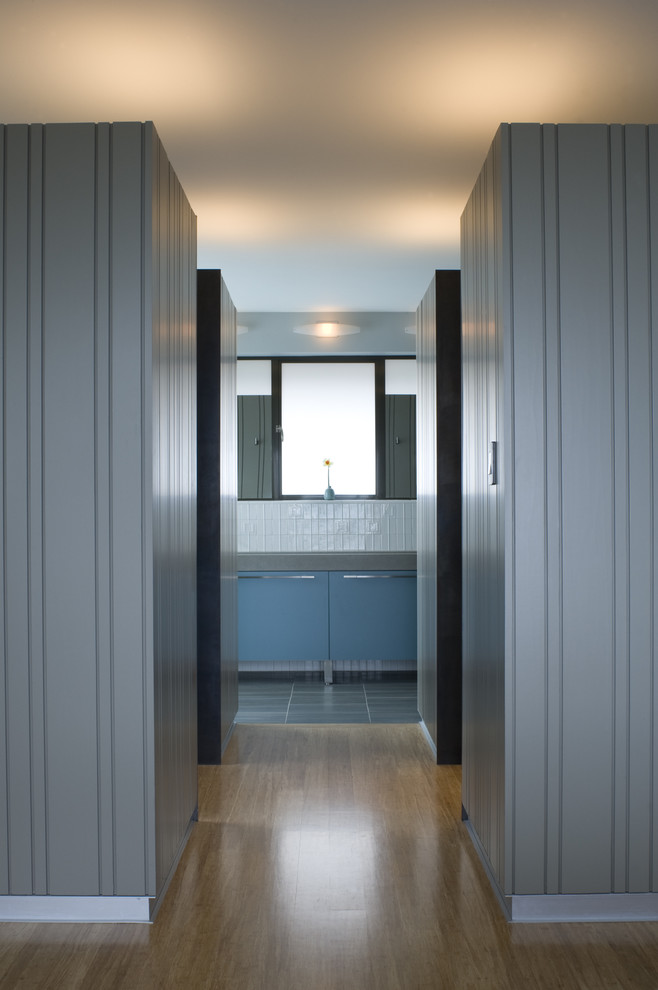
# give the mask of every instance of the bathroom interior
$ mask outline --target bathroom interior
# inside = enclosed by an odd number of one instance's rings
[[[235,722],[304,723],[374,723],[417,722],[416,465],[416,317],[414,313],[353,313],[334,318],[315,313],[237,315],[238,492],[237,515],[239,703]]]

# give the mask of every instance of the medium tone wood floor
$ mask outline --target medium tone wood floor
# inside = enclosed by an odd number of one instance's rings
[[[239,725],[220,768],[200,768],[200,817],[154,926],[0,924],[0,987],[123,990],[368,990],[450,990],[454,988],[620,990],[658,989],[658,923],[509,926],[504,919],[460,819],[460,769],[435,766],[418,725],[285,726]]]

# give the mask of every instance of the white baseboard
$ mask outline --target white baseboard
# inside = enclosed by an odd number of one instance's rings
[[[156,899],[145,896],[71,896],[37,895],[0,895],[0,922],[79,923],[152,923],[167,891],[198,815],[195,808],[169,872]]]
[[[423,719],[418,723],[431,749],[435,759],[437,759],[437,748],[425,723]]]
[[[466,818],[464,822],[490,882],[507,920],[513,923],[612,922],[658,921],[658,893],[618,893],[570,894],[504,895],[478,836],[470,821]]]
[[[220,755],[223,757],[226,749],[235,729],[236,725],[236,721],[233,721],[227,734],[221,746],[221,751]]]
[[[150,923],[150,898],[146,896],[66,896],[10,895],[0,897],[0,922],[43,922],[66,923]]]
[[[194,809],[187,826],[186,831],[181,841],[166,878],[156,898],[151,901],[150,920],[154,921],[176,871],[181,858],[193,828],[198,819],[198,804]]]
[[[514,895],[506,899],[512,922],[519,923],[573,922],[613,922],[654,921],[658,920],[658,893],[607,893],[599,894]]]

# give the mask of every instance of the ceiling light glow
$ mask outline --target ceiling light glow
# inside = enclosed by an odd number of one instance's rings
[[[348,335],[358,334],[361,329],[357,326],[335,322],[318,322],[316,323],[303,325],[293,328],[293,332],[300,334],[304,334],[324,338],[333,338]]]

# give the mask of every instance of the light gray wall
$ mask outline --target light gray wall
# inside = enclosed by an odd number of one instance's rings
[[[0,280],[3,396],[2,467],[3,563],[1,596],[0,796],[8,812],[0,817],[0,894],[154,895],[196,804],[186,740],[194,735],[193,710],[186,698],[195,645],[188,632],[195,590],[188,556],[194,554],[194,466],[185,452],[194,428],[193,395],[185,386],[194,354],[194,297],[186,289],[187,269],[195,270],[195,220],[164,157],[152,124],[0,125]],[[162,515],[165,502],[176,523]]]
[[[656,441],[652,415],[658,398],[658,351],[652,302],[658,289],[658,127],[588,125],[502,125],[463,218],[464,383],[464,528],[465,742],[464,804],[505,894],[554,894],[655,892],[657,800],[655,709],[656,561],[654,528]],[[500,486],[486,486],[486,444],[491,438],[500,444]]]

